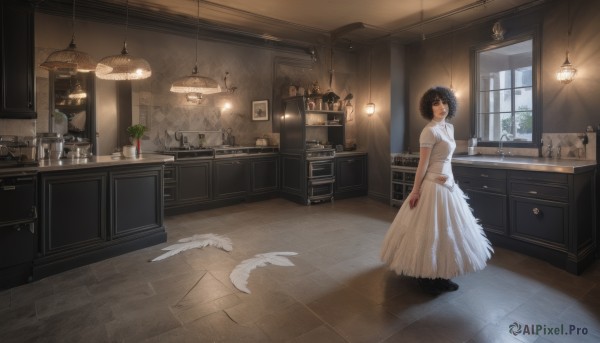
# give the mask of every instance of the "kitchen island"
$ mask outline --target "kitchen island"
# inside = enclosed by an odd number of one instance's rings
[[[39,211],[36,253],[33,263],[32,279],[35,280],[70,269],[138,249],[161,243],[166,241],[166,233],[164,225],[163,178],[164,165],[174,160],[172,156],[153,154],[145,154],[137,158],[128,158],[108,156],[96,156],[83,159],[65,159],[41,162],[38,168],[39,191],[38,204]]]
[[[495,245],[504,247],[545,260],[574,274],[579,274],[595,259],[596,245],[596,161],[542,158],[487,156],[455,156],[452,161],[454,175],[461,188],[469,197],[469,204],[485,230],[490,241]]]

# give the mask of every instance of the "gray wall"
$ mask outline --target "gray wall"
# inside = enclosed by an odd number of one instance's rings
[[[551,1],[542,9],[531,14],[507,17],[502,19],[502,23],[507,31],[506,38],[517,34],[540,17],[541,26],[541,85],[542,101],[541,108],[543,133],[556,133],[583,132],[587,124],[595,127],[600,121],[597,111],[597,98],[600,93],[600,51],[597,43],[600,39],[600,1],[592,0],[571,0],[572,33],[570,41],[571,61],[578,70],[576,79],[566,86],[555,80],[555,73],[564,60],[567,41],[566,1]],[[452,60],[453,87],[457,92],[459,100],[459,107],[457,115],[453,120],[456,130],[456,139],[467,140],[470,136],[470,49],[486,42],[491,42],[491,30],[494,20],[443,36],[418,42],[407,46],[406,52],[408,98],[405,105],[409,118],[408,133],[409,145],[417,148],[420,131],[426,122],[418,113],[418,102],[421,95],[427,88],[436,85],[450,86],[450,64]],[[403,64],[403,60],[397,59],[393,63]]]
[[[160,149],[157,138],[166,139],[166,130],[219,130],[232,128],[237,145],[254,145],[257,137],[269,136],[278,144],[278,120],[273,120],[273,115],[281,115],[279,104],[282,89],[289,89],[289,83],[306,87],[314,81],[318,81],[323,92],[329,88],[329,72],[331,61],[328,48],[320,47],[319,60],[313,64],[308,54],[293,54],[271,49],[259,48],[243,45],[199,40],[198,45],[198,67],[200,75],[209,76],[223,84],[224,72],[230,72],[228,85],[238,87],[234,94],[209,95],[201,106],[187,103],[183,94],[170,93],[169,89],[173,79],[191,74],[195,59],[195,39],[169,34],[128,28],[127,40],[129,53],[146,59],[152,67],[153,73],[149,79],[132,81],[133,95],[132,115],[134,124],[139,121],[151,128],[141,145],[144,152]],[[76,34],[78,49],[87,52],[99,60],[103,57],[120,53],[124,36],[124,26],[78,20],[76,24]],[[96,79],[96,109],[100,154],[110,154],[116,147],[116,92],[115,81]],[[36,64],[42,63],[48,54],[54,50],[65,48],[69,42],[72,30],[70,18],[36,13]],[[355,82],[356,58],[354,54],[336,50],[334,57],[335,77],[331,88],[343,98],[349,91],[355,93]],[[38,132],[48,131],[48,72],[37,67]],[[251,101],[267,99],[272,110],[269,121],[251,121]],[[282,58],[308,62],[309,68],[274,68],[274,63]],[[220,144],[220,134],[215,134],[208,138],[209,143]],[[227,100],[233,104],[232,110],[224,110],[222,106]],[[351,138],[356,135],[351,125],[347,134]],[[191,137],[191,143],[195,144],[195,137]]]

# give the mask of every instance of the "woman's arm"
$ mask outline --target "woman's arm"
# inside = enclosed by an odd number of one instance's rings
[[[422,183],[428,167],[431,152],[433,148],[427,147],[420,147],[420,156],[418,166],[416,171],[414,183],[413,188],[408,198],[409,200],[409,204],[411,209],[416,206],[420,196],[420,191]]]

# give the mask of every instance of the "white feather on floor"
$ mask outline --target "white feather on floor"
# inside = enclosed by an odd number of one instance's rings
[[[196,234],[191,237],[183,238],[178,241],[179,243],[161,249],[169,251],[153,259],[151,262],[162,260],[187,250],[197,248],[203,248],[210,245],[228,252],[232,250],[232,244],[230,239],[225,236],[221,236],[210,233],[208,234]]]
[[[230,279],[236,288],[245,293],[251,293],[247,286],[247,284],[250,272],[258,267],[266,266],[268,263],[279,266],[295,266],[288,258],[282,256],[292,256],[298,254],[294,252],[271,252],[269,253],[258,254],[252,258],[244,260],[234,268],[230,275]]]

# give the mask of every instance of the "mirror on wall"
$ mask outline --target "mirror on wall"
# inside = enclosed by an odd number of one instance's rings
[[[50,110],[49,125],[51,132],[61,133],[67,142],[89,142],[92,146],[92,152],[96,155],[97,148],[96,139],[95,100],[94,73],[76,73],[70,72],[52,71],[50,74],[50,101],[49,105]]]
[[[532,144],[539,135],[538,128],[539,116],[537,94],[538,56],[536,52],[534,37],[530,34],[519,38],[481,47],[474,52],[474,68],[473,97],[475,105],[474,114],[475,135],[481,143],[497,144],[501,141],[516,144]]]

